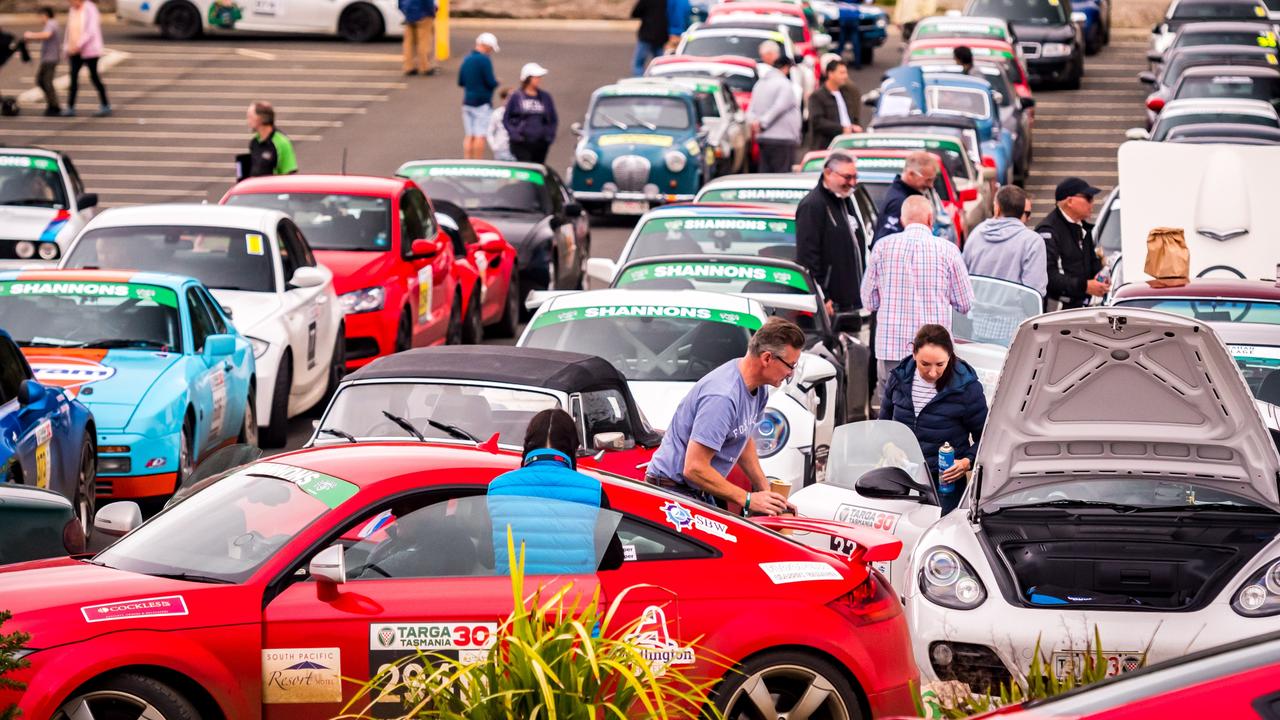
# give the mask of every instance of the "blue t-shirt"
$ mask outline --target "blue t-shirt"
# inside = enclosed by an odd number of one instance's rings
[[[473,50],[465,58],[459,69],[458,85],[464,89],[464,105],[476,107],[490,104],[493,92],[498,87],[498,82],[495,76],[492,61],[488,55],[477,50]]]
[[[688,445],[691,440],[716,451],[711,463],[713,468],[726,477],[737,462],[752,432],[762,416],[768,400],[768,388],[760,387],[753,394],[749,392],[738,366],[739,359],[732,359],[704,376],[680,402],[659,448],[652,458],[647,473],[689,485],[682,474]]]

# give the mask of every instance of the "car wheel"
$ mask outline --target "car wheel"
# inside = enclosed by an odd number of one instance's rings
[[[382,15],[375,7],[361,2],[348,7],[342,14],[338,26],[338,34],[344,39],[350,42],[359,43],[369,42],[381,36],[384,31]]]
[[[401,352],[410,349],[412,345],[412,319],[407,307],[401,315],[398,327],[393,352]]]
[[[202,33],[202,21],[200,13],[195,6],[184,0],[179,0],[166,5],[158,22],[163,39],[184,41],[193,39]]]
[[[768,652],[753,658],[726,676],[714,694],[714,702],[727,720],[744,720],[758,718],[805,717],[832,720],[853,720],[863,717],[857,693],[842,673],[828,661],[799,652]]]
[[[53,720],[78,720],[82,718],[146,718],[150,720],[201,720],[200,714],[192,703],[170,686],[153,678],[133,673],[121,673],[91,683],[61,705],[52,715]]]
[[[336,391],[346,373],[345,358],[345,327],[340,324],[337,330],[333,348],[331,353],[330,368],[328,373],[326,390],[323,398],[320,403],[321,406],[327,406],[328,402]]]
[[[92,532],[94,515],[96,514],[96,454],[91,440],[87,438],[82,447],[80,463],[78,470],[75,498],[73,502],[75,511],[84,531],[87,544]]]
[[[461,298],[459,294],[455,294],[450,313],[446,335],[446,345],[458,345],[462,344],[463,334],[461,312]]]
[[[861,49],[860,56],[860,63],[865,67],[870,67],[873,63],[874,54],[875,48],[873,47],[864,45]]]
[[[1083,61],[1081,60],[1077,67],[1076,71],[1065,81],[1064,86],[1066,90],[1079,90],[1082,84],[1083,70]]]
[[[192,421],[188,418],[184,422],[179,434],[179,452],[176,477],[174,487],[174,492],[181,488],[183,484],[194,473],[194,456],[193,445],[194,429]]]
[[[236,440],[240,444],[258,446],[259,440],[258,426],[256,415],[256,394],[255,390],[251,384],[248,394],[241,429]]]
[[[1086,39],[1085,52],[1088,55],[1094,55],[1101,51],[1105,43],[1103,31],[1100,22],[1095,25],[1093,30]]]
[[[287,443],[288,400],[292,383],[292,362],[290,353],[286,352],[279,367],[273,389],[272,404],[267,426],[260,432],[260,446],[264,448],[277,448],[282,447]]]
[[[468,304],[468,309],[466,319],[462,326],[462,344],[474,345],[480,343],[483,339],[484,332],[482,318],[480,293],[477,288]]]
[[[490,330],[494,337],[507,338],[515,337],[519,329],[520,316],[523,307],[518,267],[513,267],[507,293],[503,314],[499,321],[493,325],[489,326]]]

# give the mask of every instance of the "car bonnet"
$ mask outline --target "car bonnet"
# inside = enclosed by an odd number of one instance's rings
[[[1014,337],[991,408],[978,453],[979,481],[977,506],[981,509],[1011,493],[1077,478],[1121,478],[1131,481],[1182,478],[1239,495],[1280,511],[1277,483],[1280,458],[1229,351],[1209,325],[1190,319],[1147,309],[1099,307],[1043,315],[1023,322]]]

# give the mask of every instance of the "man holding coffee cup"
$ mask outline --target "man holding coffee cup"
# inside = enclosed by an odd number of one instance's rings
[[[764,385],[778,386],[792,375],[804,346],[804,332],[792,322],[775,317],[770,319],[753,335],[745,356],[725,363],[702,378],[680,402],[661,444],[648,466],[646,482],[698,501],[723,506],[734,502],[744,507],[744,514],[776,515],[796,511],[783,494],[770,489],[770,481],[762,470],[751,433],[762,417],[769,394]],[[735,465],[742,470],[751,483],[751,491],[744,490],[725,479]]]

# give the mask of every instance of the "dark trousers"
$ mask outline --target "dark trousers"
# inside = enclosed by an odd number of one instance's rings
[[[759,172],[766,173],[788,173],[792,171],[792,166],[795,160],[795,156],[798,143],[768,140],[759,140],[760,153]]]
[[[510,149],[516,160],[521,162],[544,163],[548,152],[550,143],[544,141],[522,142],[517,142],[513,140],[510,144]]]
[[[83,58],[79,55],[70,55],[70,82],[68,92],[68,107],[75,108],[78,89],[78,79],[81,68],[86,67],[89,72],[90,79],[98,94],[100,105],[105,106],[109,105],[106,90],[98,71],[98,58]]]
[[[855,13],[849,13],[842,10],[839,23],[840,31],[839,43],[835,53],[842,55],[847,44],[852,47],[852,64],[855,69],[860,69],[862,65],[862,52],[861,35],[859,27],[860,16]]]
[[[36,77],[37,85],[42,91],[46,100],[47,109],[54,110],[60,109],[54,84],[54,79],[57,68],[57,62],[41,63]]]

